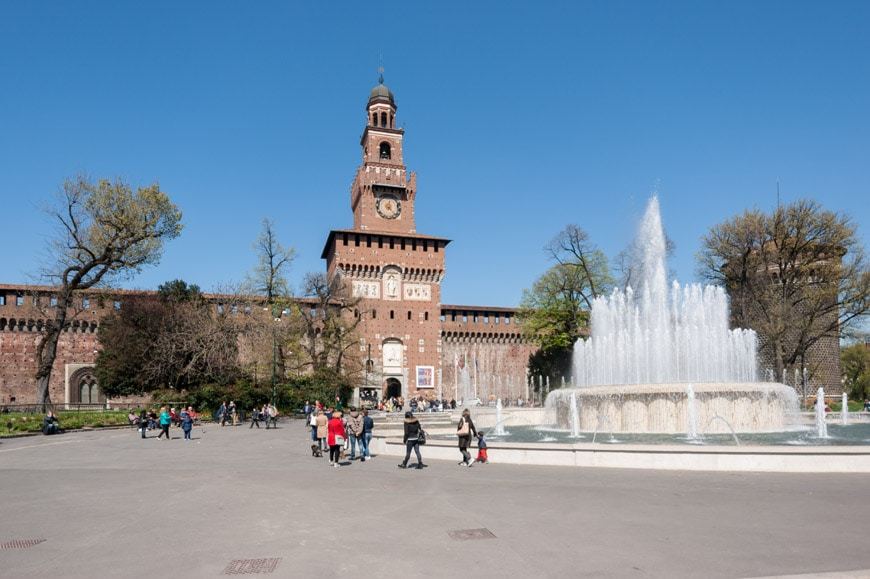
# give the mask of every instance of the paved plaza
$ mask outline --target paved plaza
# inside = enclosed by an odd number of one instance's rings
[[[398,470],[393,456],[333,469],[325,459],[312,459],[302,423],[293,420],[272,431],[207,425],[194,431],[195,441],[186,444],[176,428],[171,441],[143,440],[131,429],[0,440],[0,544],[0,577],[219,577],[231,572],[257,572],[275,577],[738,577],[839,572],[851,577],[870,567],[870,549],[865,548],[870,522],[866,475],[720,474],[498,465],[498,450],[492,451],[493,464],[466,469],[447,461],[434,461],[424,470]],[[45,539],[31,546],[18,540]]]

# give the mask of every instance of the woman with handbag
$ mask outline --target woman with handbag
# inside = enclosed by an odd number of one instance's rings
[[[468,449],[471,445],[472,435],[476,437],[477,433],[476,429],[470,416],[470,412],[467,408],[463,410],[457,429],[459,451],[462,453],[463,460],[457,465],[469,467],[472,467],[471,455]]]
[[[329,446],[329,456],[330,462],[335,468],[339,468],[339,463],[341,451],[347,438],[346,430],[342,421],[340,411],[335,411],[328,423],[327,441]]]
[[[406,445],[406,454],[404,460],[397,466],[403,469],[407,467],[412,449],[416,453],[417,461],[416,469],[421,469],[427,466],[423,464],[419,445],[425,441],[425,434],[419,421],[411,411],[405,412],[404,427],[404,435],[403,440]]]

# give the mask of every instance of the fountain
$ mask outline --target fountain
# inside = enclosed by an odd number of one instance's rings
[[[848,425],[849,412],[848,405],[848,396],[846,392],[843,392],[841,399],[841,423],[844,427]]]
[[[580,423],[578,407],[576,393],[572,393],[570,401],[571,421],[571,438],[580,438]]]
[[[696,400],[693,386],[690,384],[687,388],[687,438],[694,440],[698,438],[697,409]]]
[[[817,392],[817,396],[815,406],[815,421],[818,438],[826,438],[828,437],[825,413],[825,406],[824,389],[820,387]]]
[[[502,436],[506,435],[506,433],[503,422],[502,413],[503,409],[501,397],[496,400],[496,422],[494,426],[493,435],[498,436]]]
[[[598,416],[605,416],[615,432],[660,433],[686,432],[690,427],[689,412],[695,412],[694,424],[709,423],[714,415],[722,418],[714,425],[721,432],[727,432],[722,423],[728,423],[736,432],[768,432],[785,430],[798,412],[798,400],[794,389],[782,384],[759,381],[757,374],[757,339],[754,330],[730,329],[728,298],[723,288],[714,286],[668,284],[665,265],[666,246],[657,197],[651,197],[635,243],[640,255],[637,271],[640,281],[639,288],[616,289],[609,296],[595,298],[591,312],[591,338],[578,340],[574,347],[572,388],[557,389],[547,397],[547,407],[555,410],[558,423],[570,426],[570,400],[575,396],[580,404],[580,430],[591,430]],[[692,404],[687,393],[687,382],[692,384]]]

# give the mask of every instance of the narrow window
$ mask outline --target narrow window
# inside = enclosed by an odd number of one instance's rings
[[[238,312],[238,307],[236,304],[232,304],[231,307],[231,313],[233,314],[237,314]]]
[[[478,316],[476,312],[473,316],[473,323],[478,323]]]
[[[376,319],[377,317],[377,310],[372,310],[372,319]]]
[[[116,311],[121,309],[121,302],[118,300],[114,300],[113,303],[113,309],[116,310]]]
[[[50,307],[57,307],[58,301],[57,297],[55,296],[51,296],[50,299]]]
[[[390,249],[394,249],[394,238],[390,238],[389,243],[389,247]]]
[[[412,241],[412,250],[415,251],[417,250],[417,240],[415,239],[413,240]]]
[[[371,237],[372,236],[368,235],[366,237],[366,247],[369,248],[371,247],[371,241],[372,243]]]
[[[24,304],[25,299],[23,295],[19,294],[17,295],[16,296],[16,306],[23,306]]]
[[[390,310],[390,319],[394,319],[395,318],[395,314],[394,310]]]
[[[509,315],[505,315],[505,320],[504,322],[506,325],[511,323],[511,319]]]
[[[378,248],[381,249],[383,248],[383,238],[379,236],[378,235],[377,241],[378,239]]]
[[[423,240],[423,251],[426,252],[428,251],[428,244],[427,240]]]
[[[347,246],[348,244],[348,238],[347,234],[342,234],[342,242],[344,246]]]
[[[217,313],[219,314],[223,314],[224,312],[224,308],[223,304],[219,303],[217,305]]]
[[[468,318],[467,313],[463,313],[461,320],[462,323],[465,324],[468,322]]]
[[[434,252],[437,253],[439,252],[440,247],[440,243],[436,241],[436,242],[433,243],[434,247]]]
[[[83,309],[87,310],[90,306],[90,302],[89,298],[86,297],[82,299],[82,305]]]
[[[377,113],[372,113],[372,117],[371,122],[372,126],[377,126]]]
[[[485,324],[489,324],[489,316],[488,314],[484,314],[483,319],[483,323]]]
[[[446,322],[446,315],[442,313],[440,316],[440,321],[442,322]]]
[[[356,247],[359,247],[360,245],[360,238],[358,234],[355,234],[354,237],[354,242]]]
[[[407,313],[407,319],[410,321],[412,318],[412,313],[413,312],[409,311]]]
[[[494,322],[497,326],[500,322],[501,317],[500,315],[496,315],[495,317],[494,315]]]
[[[401,250],[405,250],[406,248],[406,241],[407,240],[403,239],[401,241]]]
[[[428,312],[424,312],[424,321],[428,321],[429,317],[429,316]]]
[[[379,153],[380,159],[388,160],[391,159],[391,148],[389,143],[385,141],[380,143],[379,148]]]
[[[387,116],[386,112],[381,112],[381,126],[386,128],[387,126]]]
[[[6,304],[6,296],[4,295],[0,295],[0,306],[5,306]]]

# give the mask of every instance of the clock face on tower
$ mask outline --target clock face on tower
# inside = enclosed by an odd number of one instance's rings
[[[397,219],[401,213],[401,201],[394,197],[389,195],[384,195],[377,198],[376,207],[377,211],[380,216],[386,219]]]

